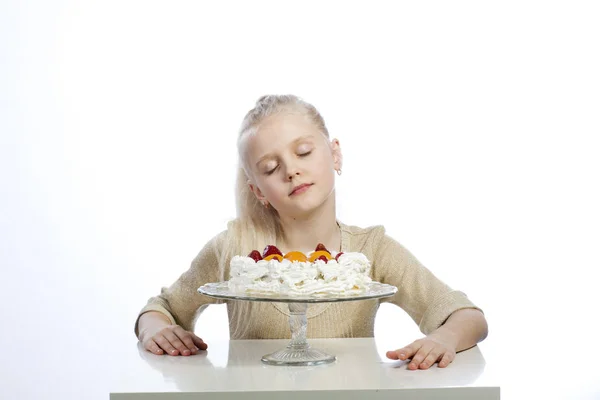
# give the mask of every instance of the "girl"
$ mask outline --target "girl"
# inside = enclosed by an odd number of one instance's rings
[[[371,275],[374,280],[399,287],[397,294],[391,298],[349,302],[313,304],[307,311],[309,338],[373,337],[376,312],[381,301],[389,301],[403,308],[412,318],[426,336],[402,348],[386,352],[389,359],[411,360],[408,369],[426,369],[436,363],[443,368],[453,361],[456,352],[472,347],[487,336],[487,324],[482,312],[462,292],[453,290],[439,280],[406,249],[386,234],[382,226],[363,228],[347,225],[336,219],[334,173],[341,174],[342,156],[339,140],[331,140],[323,119],[314,107],[295,96],[262,96],[243,120],[238,139],[238,148],[240,163],[236,190],[238,218],[228,224],[227,228],[204,246],[187,271],[171,287],[162,289],[161,294],[150,299],[141,311],[135,326],[136,334],[147,350],[155,354],[190,355],[207,349],[207,345],[192,332],[197,317],[208,304],[220,302],[197,293],[197,288],[206,283],[228,280],[230,259],[235,255],[244,255],[273,243],[284,253],[294,250],[310,253],[318,242],[330,250],[364,253],[372,263]],[[290,338],[287,306],[278,303],[264,302],[230,301],[227,305],[231,339]]]

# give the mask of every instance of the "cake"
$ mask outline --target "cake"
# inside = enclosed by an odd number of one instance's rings
[[[276,246],[270,245],[266,246],[262,254],[255,249],[247,256],[235,255],[230,262],[230,278],[227,285],[231,291],[245,293],[264,293],[288,295],[324,295],[328,294],[347,295],[359,294],[365,291],[371,280],[370,275],[370,262],[364,254],[356,252],[338,253],[333,254],[326,249],[324,245],[319,244],[313,252],[307,254],[297,251],[292,251],[284,255]]]

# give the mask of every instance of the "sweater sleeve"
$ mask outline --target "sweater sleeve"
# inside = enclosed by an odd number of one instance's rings
[[[222,232],[208,242],[193,260],[189,269],[185,272],[169,287],[163,287],[160,294],[149,299],[138,315],[135,325],[136,337],[138,333],[138,323],[141,315],[150,311],[158,311],[168,317],[172,324],[177,324],[189,331],[193,330],[197,318],[205,307],[210,304],[220,303],[221,301],[200,294],[196,290],[205,283],[220,281],[218,253],[226,232]]]
[[[382,229],[380,238],[376,241],[377,245],[373,261],[373,278],[380,282],[396,286],[399,291],[392,297],[382,299],[382,302],[390,302],[404,309],[415,322],[423,333],[427,335],[442,325],[452,313],[460,309],[473,308],[481,310],[471,302],[463,292],[452,289],[440,280],[417,260],[404,246],[385,234]]]

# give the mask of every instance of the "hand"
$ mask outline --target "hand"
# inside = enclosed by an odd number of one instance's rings
[[[454,359],[456,354],[456,346],[449,340],[435,336],[429,336],[415,341],[406,347],[393,351],[389,351],[385,354],[389,359],[400,360],[412,359],[408,366],[409,370],[427,369],[437,362],[439,368],[444,368],[450,364]]]
[[[142,331],[140,334],[140,340],[146,350],[158,355],[166,354],[175,356],[180,355],[187,356],[198,353],[199,350],[206,350],[208,346],[204,343],[202,339],[197,336],[192,332],[188,332],[178,325],[168,325],[155,332],[149,331]]]

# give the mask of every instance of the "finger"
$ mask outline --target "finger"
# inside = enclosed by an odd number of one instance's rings
[[[191,351],[187,348],[177,335],[172,331],[165,331],[164,335],[178,352],[179,354],[186,355],[190,355]],[[174,354],[172,355],[176,355],[178,354]]]
[[[417,352],[421,346],[421,342],[416,341],[411,344],[403,348],[396,350],[387,352],[386,355],[388,358],[398,360],[406,360],[414,356]]]
[[[422,369],[427,369],[437,361],[438,361],[445,352],[445,350],[443,347],[439,347],[435,346],[430,352],[424,360],[419,364],[419,368]]]
[[[405,360],[411,357],[409,356],[412,355],[412,352],[405,348],[400,349],[388,351],[386,353],[386,357],[393,360]]]
[[[192,333],[189,332],[180,327],[179,327],[175,329],[174,328],[174,332],[178,337],[186,348],[183,353],[184,356],[194,354],[199,350],[194,343],[192,337]]]
[[[154,340],[150,339],[148,339],[148,340],[144,342],[144,348],[148,351],[154,354],[159,355],[165,354],[164,353],[164,352],[157,344]]]
[[[419,366],[428,355],[433,347],[433,345],[429,344],[424,344],[412,358],[411,362],[408,366],[409,369],[414,370],[418,369],[420,367]]]
[[[448,352],[446,352],[442,357],[439,363],[438,362],[438,367],[443,368],[447,367],[453,360],[454,357]]]
[[[173,346],[170,342],[165,336],[161,334],[158,334],[153,337],[153,339],[166,353],[167,354],[172,355],[176,355],[180,354],[178,352]]]
[[[207,350],[208,346],[202,339],[193,333],[191,333],[192,337],[192,339],[197,348],[201,350]]]

